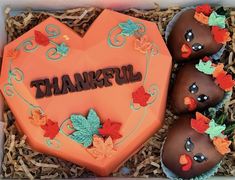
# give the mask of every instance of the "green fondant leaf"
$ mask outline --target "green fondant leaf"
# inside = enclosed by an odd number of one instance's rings
[[[209,75],[213,74],[213,73],[215,69],[216,68],[212,66],[212,62],[210,61],[204,62],[201,60],[200,59],[199,64],[195,64],[197,65],[195,66],[198,71],[199,69],[199,71],[204,73],[205,74]]]
[[[93,109],[90,109],[87,119],[87,120],[92,127],[92,130],[96,130],[93,132],[96,134],[98,133],[98,129],[101,127],[100,123],[100,119],[97,114]]]
[[[225,136],[221,133],[226,129],[226,126],[224,125],[220,125],[216,124],[214,120],[212,119],[209,124],[209,127],[206,131],[206,132],[209,136],[211,140],[212,139],[215,137],[223,137]]]
[[[90,135],[92,134],[87,134],[86,132],[80,131],[76,131],[70,135],[70,139],[71,138],[77,142],[81,144],[85,147],[86,147],[90,146],[92,142],[93,136]]]
[[[132,35],[140,28],[139,25],[138,25],[132,21],[131,20],[127,20],[127,21],[123,23],[119,23],[119,26],[122,30],[121,34],[124,36],[130,36]]]
[[[62,43],[56,46],[56,48],[57,52],[63,56],[66,56],[68,52],[69,48],[68,47],[65,43]]]
[[[221,28],[225,28],[225,21],[226,17],[223,15],[221,15],[217,14],[214,10],[209,17],[209,21],[208,22],[209,26],[219,26]]]
[[[93,135],[98,134],[98,130],[100,127],[100,120],[96,113],[93,109],[90,109],[88,115],[88,116],[86,119],[84,116],[75,114],[71,115],[70,119],[72,123],[75,130],[70,136],[71,138],[77,142],[82,144],[86,147],[90,146],[92,142],[93,136]]]

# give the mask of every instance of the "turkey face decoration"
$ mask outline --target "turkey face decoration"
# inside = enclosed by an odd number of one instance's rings
[[[203,57],[212,55],[218,52],[226,42],[230,40],[229,34],[225,26],[225,16],[217,14],[214,10],[213,12],[209,5],[203,5],[195,8],[197,9],[191,9],[185,10],[181,13],[176,21],[173,26],[167,39],[167,45],[171,54],[173,58],[176,62],[186,62],[190,60],[195,60]]]
[[[190,122],[190,116],[180,116],[179,118],[169,131],[168,135],[163,147],[162,154],[162,163],[172,172],[179,177],[186,179],[192,178],[202,174],[203,173],[208,171],[217,165],[222,159],[223,155],[218,152],[207,134],[201,134],[196,131],[191,127]]]
[[[177,114],[192,112],[196,110],[203,110],[209,107],[211,107],[217,105],[223,99],[224,95],[224,90],[219,87],[214,81],[213,77],[210,75],[205,74],[202,72],[198,71],[193,63],[188,63],[190,64],[185,64],[178,72],[172,91],[171,96],[172,107],[173,111]]]

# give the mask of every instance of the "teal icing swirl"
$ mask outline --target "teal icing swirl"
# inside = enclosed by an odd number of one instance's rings
[[[114,143],[116,147],[117,146],[118,146],[125,142],[141,125],[143,122],[147,114],[147,106],[146,108],[145,106],[144,111],[142,115],[133,129],[124,137],[118,141]]]
[[[126,38],[129,36],[121,31],[124,31],[120,28],[120,24],[122,24],[124,23],[119,23],[119,25],[116,26],[111,29],[108,34],[108,38],[107,41],[109,46],[113,48],[120,48],[124,46],[126,42]],[[140,37],[138,36],[143,36],[146,32],[146,28],[143,23],[138,22],[134,24],[138,26],[138,27],[136,31],[133,34],[135,36]],[[128,33],[130,34],[132,35],[132,33]]]
[[[135,36],[140,37],[144,35],[145,35],[146,31],[146,28],[144,24],[139,22],[135,23],[139,26],[139,29],[135,32]]]
[[[13,68],[12,70],[12,60],[10,60],[8,74],[8,83],[6,83],[3,87],[3,91],[5,95],[11,97],[15,95],[16,95],[25,103],[29,106],[30,110],[34,109],[38,109],[43,113],[44,113],[40,106],[36,106],[31,103],[20,94],[15,88],[12,80],[13,80],[18,83],[22,83],[24,79],[24,73],[18,68]]]
[[[75,130],[69,125],[66,126],[66,124],[69,120],[70,122],[70,118],[68,118],[64,120],[60,126],[59,130],[60,128],[60,133],[68,137],[69,135],[70,134],[66,134],[63,129],[64,129],[64,127],[68,128],[70,130]]]
[[[35,43],[37,42],[34,41],[34,37],[29,37],[31,38],[28,38],[21,43],[16,47],[16,50],[20,50],[22,47],[24,52],[29,52],[27,53],[33,52],[38,49],[39,45]]]
[[[30,37],[25,40],[16,47],[16,50],[20,50],[22,47],[23,51],[28,53],[33,52],[38,49],[40,45],[38,45],[35,41],[35,37]],[[49,48],[46,52],[46,57],[48,60],[57,61],[61,60],[63,58],[64,54],[62,54],[59,52],[58,51],[58,47],[62,46],[61,45],[61,44],[56,43],[51,40],[50,39],[50,43],[54,45],[56,47],[53,47]],[[55,38],[61,35],[61,32],[59,27],[53,24],[48,24],[45,28],[46,33],[48,34],[48,38],[51,39]]]
[[[61,33],[59,27],[53,24],[48,24],[45,29],[48,35],[48,38],[54,38],[58,37]]]
[[[59,149],[61,146],[61,142],[57,139],[56,138],[52,139],[46,138],[45,140],[45,144],[50,148]]]
[[[57,48],[53,47],[51,48],[49,48],[46,53],[46,57],[48,60],[57,61],[61,60],[63,57],[62,55],[57,52]]]
[[[119,26],[117,26],[112,29],[111,30],[109,33],[108,38],[108,45],[113,48],[120,48],[124,46],[126,42],[126,36],[123,36],[121,33],[121,32],[114,35],[112,39],[113,32],[114,32],[119,29]]]

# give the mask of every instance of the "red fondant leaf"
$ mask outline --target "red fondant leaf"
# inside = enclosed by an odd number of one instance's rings
[[[209,16],[212,12],[213,11],[210,5],[209,4],[206,4],[198,6],[197,5],[196,10],[197,13],[202,13],[207,16]]]
[[[119,132],[121,125],[121,123],[115,122],[111,122],[108,118],[108,121],[107,119],[100,130],[99,128],[99,133],[104,136],[108,136],[107,137],[109,136],[113,139],[111,140],[115,140],[121,138],[122,136]]]
[[[192,117],[191,122],[191,127],[198,132],[203,134],[209,127],[209,125],[210,119],[198,112],[196,112],[196,119],[193,119]]]
[[[217,26],[212,26],[212,30],[211,31],[214,38],[217,43],[227,44],[225,43],[231,40],[230,35],[230,34],[227,29],[222,29]]]
[[[211,58],[207,56],[206,56],[202,59],[204,62],[211,61]]]
[[[35,30],[34,32],[35,36],[35,42],[40,45],[45,46],[47,46],[49,43],[49,38],[39,31]]]
[[[228,91],[232,90],[233,86],[235,85],[235,81],[233,80],[231,75],[230,74],[226,74],[222,71],[216,78],[215,82],[221,87],[219,88],[221,88],[226,91]]]
[[[146,92],[145,91],[144,87],[142,86],[140,87],[136,90],[136,91],[132,93],[133,102],[136,103],[137,103],[144,107],[145,106],[147,105],[147,101],[149,100],[150,96],[150,94]]]
[[[54,122],[49,119],[48,119],[47,123],[44,125],[40,127],[45,131],[44,137],[49,137],[50,139],[54,139],[54,137],[58,134],[59,130],[58,122]]]

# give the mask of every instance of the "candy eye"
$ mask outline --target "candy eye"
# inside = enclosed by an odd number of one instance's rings
[[[202,103],[208,100],[209,98],[209,97],[203,94],[202,94],[197,97],[197,101]]]
[[[192,49],[195,51],[199,51],[199,50],[203,49],[203,45],[199,43],[196,43],[192,45]]]
[[[194,146],[193,142],[192,142],[190,137],[188,138],[187,138],[184,146],[186,151],[189,152],[191,152],[194,148]]]
[[[185,34],[185,38],[187,42],[189,42],[193,40],[194,36],[193,32],[191,31],[193,30],[187,30],[187,32]]]
[[[189,88],[189,92],[193,94],[197,93],[199,88],[198,87],[196,84],[197,83],[193,83]]]
[[[193,159],[198,162],[200,163],[207,160],[207,158],[201,153],[196,153],[198,154],[194,155]]]

